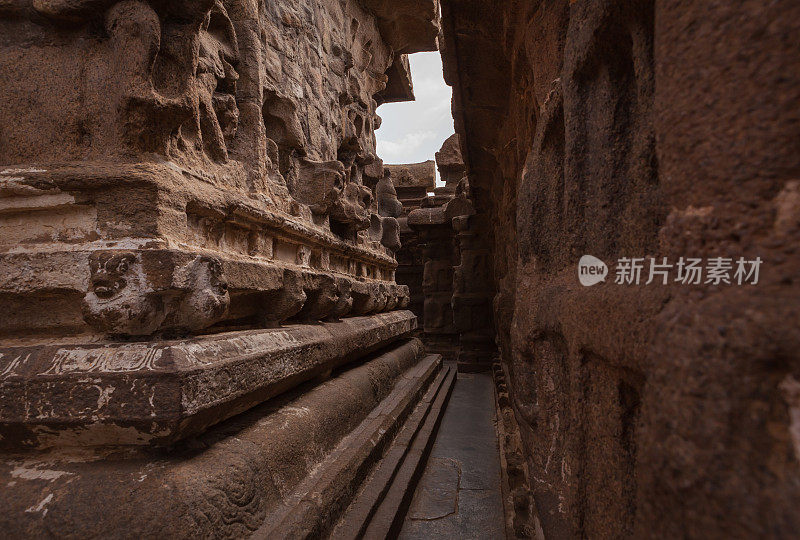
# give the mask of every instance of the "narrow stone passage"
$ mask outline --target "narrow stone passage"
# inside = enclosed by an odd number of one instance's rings
[[[459,373],[455,386],[424,473],[419,483],[400,535],[401,539],[453,538],[469,539],[496,539],[504,537],[500,461],[495,424],[495,408],[492,378],[487,374]]]

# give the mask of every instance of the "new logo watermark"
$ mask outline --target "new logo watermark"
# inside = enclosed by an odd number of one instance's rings
[[[580,258],[578,269],[579,282],[584,286],[592,286],[605,280],[609,270],[607,265],[601,260],[591,255],[585,255]]]
[[[654,258],[630,258],[624,257],[616,260],[614,284],[641,285],[648,285],[655,282],[665,285],[672,282],[687,285],[732,285],[757,284],[762,261],[759,256],[752,260],[748,260],[743,257],[736,258],[714,257],[706,259],[681,257],[674,263],[670,263],[667,257],[663,257],[660,261]],[[604,281],[609,273],[609,268],[603,261],[591,255],[583,255],[578,264],[578,277],[581,284],[588,287]]]

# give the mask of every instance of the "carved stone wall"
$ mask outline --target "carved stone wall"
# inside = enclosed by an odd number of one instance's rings
[[[63,535],[79,535],[91,510],[68,504],[88,496],[94,485],[133,465],[105,463],[105,449],[125,447],[135,461],[148,446],[172,448],[220,423],[226,431],[231,418],[306,381],[326,379],[337,367],[399,344],[416,326],[407,288],[394,281],[402,204],[375,151],[376,109],[383,102],[414,99],[406,53],[436,49],[440,12],[436,0],[406,0],[389,4],[375,0],[200,1],[98,0],[11,0],[0,3],[0,329],[0,448],[5,465],[14,452],[29,452],[57,460],[72,451],[88,457],[80,480],[60,486],[61,507],[29,515],[4,517],[4,525],[34,536],[66,522]],[[41,492],[35,477],[2,495],[5,503],[36,498]],[[422,349],[415,345],[386,385],[419,360]],[[356,426],[358,415],[341,413],[340,437]],[[206,536],[221,529],[195,523],[197,535]],[[182,468],[184,454],[169,455],[175,467]],[[247,519],[265,518],[263,504]],[[245,483],[264,480],[252,471]],[[6,481],[13,465],[0,471]]]
[[[394,282],[401,205],[375,151],[378,100],[401,99],[386,92],[388,76],[408,67],[395,47],[436,47],[431,36],[403,34],[399,22],[388,41],[378,30],[385,22],[356,1],[256,3],[219,0],[172,6],[129,0],[118,2],[13,2],[0,8],[2,78],[4,91],[0,97],[0,189],[3,195],[0,293],[7,308],[0,317],[0,329],[8,359],[23,359],[18,349],[56,340],[77,344],[106,340],[177,336],[273,326],[287,320],[306,321],[374,313],[408,306],[408,289]]]
[[[352,309],[353,314],[375,311],[386,290],[395,306],[406,294],[394,285],[397,210],[386,211],[392,189],[383,188],[384,210],[379,209],[376,190],[384,172],[375,152],[376,101],[392,98],[384,93],[397,54],[378,32],[380,21],[355,2],[274,3],[212,2],[166,8],[144,2],[20,2],[0,8],[4,39],[0,53],[4,91],[0,99],[0,161],[2,169],[4,267],[29,269],[28,273],[6,272],[1,286],[6,303],[13,307],[0,319],[0,334],[107,335],[145,336],[158,332],[196,332],[214,326],[256,326],[295,317],[314,319],[347,314],[334,300],[352,289],[371,300]],[[419,46],[434,47],[434,41],[416,38]],[[204,313],[186,316],[197,307]]]
[[[398,197],[403,206],[403,215],[399,218],[400,236],[402,246],[396,255],[398,263],[396,274],[397,284],[408,285],[410,298],[409,309],[417,316],[420,326],[424,326],[424,307],[423,276],[425,260],[417,231],[411,229],[408,225],[408,214],[419,207],[435,187],[435,162],[429,161],[417,164],[398,165],[388,164],[384,167],[389,173],[396,190]]]
[[[800,369],[798,219],[797,177],[800,172],[798,106],[800,76],[797,3],[791,1],[710,3],[661,0],[556,2],[444,0],[442,48],[446,80],[454,88],[454,114],[481,231],[492,247],[495,317],[511,399],[520,427],[541,527],[547,537],[745,537],[790,536],[799,528],[800,445],[797,424]],[[620,257],[761,259],[763,264],[758,285],[643,285],[615,285],[614,264]],[[612,272],[606,282],[585,289],[577,280],[578,260],[588,253],[608,263]]]
[[[490,248],[485,238],[477,236],[475,222],[469,218],[474,212],[470,200],[469,185],[464,179],[465,168],[458,145],[458,136],[453,134],[436,154],[436,163],[445,186],[436,188],[433,162],[407,165],[386,165],[397,183],[407,216],[400,221],[404,246],[398,253],[398,282],[409,285],[412,301],[410,309],[418,311],[427,348],[449,358],[459,360],[461,369],[488,369],[495,352],[491,307],[493,287],[489,278]]]

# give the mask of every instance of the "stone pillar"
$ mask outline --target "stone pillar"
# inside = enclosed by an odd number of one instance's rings
[[[455,328],[459,336],[459,349],[458,353],[459,371],[488,371],[496,354],[495,331],[493,320],[493,306],[494,288],[491,276],[491,247],[486,239],[485,224],[479,222],[483,216],[471,215],[454,217],[452,222],[459,248],[460,262],[454,269],[452,303]]]
[[[398,264],[396,275],[397,283],[408,286],[410,297],[409,309],[418,317],[419,325],[423,326],[424,312],[423,271],[425,260],[417,231],[409,228],[407,216],[410,212],[419,208],[428,195],[435,187],[435,164],[432,160],[416,164],[385,165],[385,169],[389,173],[396,190],[398,198],[403,205],[403,213],[399,218],[401,249],[396,253]]]
[[[424,300],[424,338],[429,350],[437,352],[448,358],[454,358],[458,340],[452,304],[453,284],[453,269],[458,257],[452,227],[448,221],[424,226],[417,226],[423,248],[424,266],[423,284]]]
[[[428,177],[423,174],[422,164],[388,166],[398,177],[397,183],[407,190],[430,186],[432,192],[421,200],[402,198],[410,192],[398,190],[401,200],[409,204],[408,217],[403,224],[407,232],[404,238],[405,248],[398,254],[402,276],[417,276],[422,278],[421,283],[397,280],[410,285],[413,306],[416,286],[421,286],[424,336],[428,348],[460,362],[463,370],[488,369],[495,350],[492,307],[493,285],[489,276],[491,251],[486,238],[487,224],[472,215],[474,211],[470,197],[458,136],[454,135],[447,139],[436,156],[436,165],[446,186],[433,188],[433,167],[427,167]]]

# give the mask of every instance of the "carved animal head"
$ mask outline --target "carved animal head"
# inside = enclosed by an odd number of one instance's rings
[[[299,163],[299,172],[298,179],[292,187],[292,194],[295,199],[309,206],[312,212],[319,214],[325,214],[329,212],[332,205],[340,198],[345,182],[345,167],[340,161],[328,161],[320,162],[302,158]]]
[[[119,253],[115,254],[95,253],[90,260],[91,280],[91,289],[98,298],[108,300],[120,294],[128,283],[128,275],[137,258],[134,253]]]
[[[202,256],[195,259],[187,265],[177,270],[174,279],[174,287],[184,290],[183,298],[175,308],[174,319],[170,325],[176,328],[193,331],[198,331],[208,327],[224,318],[230,304],[230,297],[222,266],[217,258]]]
[[[346,225],[356,231],[369,229],[370,225],[370,216],[368,210],[372,202],[372,192],[366,186],[351,182],[346,185],[332,207],[330,214],[331,220]]]
[[[150,335],[159,328],[166,315],[162,301],[148,283],[140,261],[134,253],[96,252],[90,257],[90,287],[84,298],[82,307],[85,321],[99,331],[111,334],[128,335]]]

